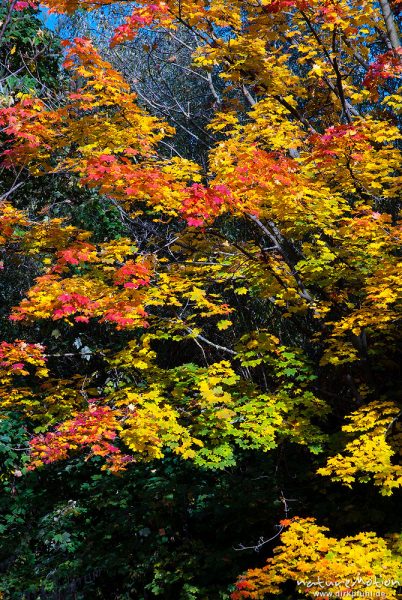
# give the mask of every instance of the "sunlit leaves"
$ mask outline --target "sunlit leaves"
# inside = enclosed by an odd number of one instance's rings
[[[281,545],[275,550],[275,557],[268,559],[266,567],[249,570],[237,583],[237,590],[232,595],[232,600],[251,599],[263,599],[268,594],[281,594],[283,585],[290,580],[297,584],[297,591],[310,597],[314,597],[319,593],[328,594],[335,593],[375,593],[381,591],[388,598],[397,598],[397,589],[402,572],[402,565],[399,556],[392,553],[385,540],[372,532],[364,532],[353,536],[337,539],[327,534],[328,528],[317,525],[313,519],[296,518],[282,521]]]
[[[398,406],[389,402],[372,402],[348,416],[348,425],[343,426],[343,430],[353,439],[346,444],[344,451],[328,459],[326,466],[318,470],[318,474],[330,476],[334,481],[339,481],[348,486],[357,481],[366,482],[373,480],[374,484],[380,486],[382,495],[390,495],[395,488],[402,486],[402,466],[393,463],[395,451],[390,445],[387,439],[387,434],[394,422],[398,417],[400,410]]]
[[[28,468],[33,469],[45,464],[66,458],[70,451],[89,448],[91,456],[107,456],[107,463],[111,471],[124,469],[126,464],[132,459],[128,456],[122,455],[119,449],[112,443],[116,436],[116,430],[119,426],[115,414],[110,408],[98,406],[93,402],[86,411],[75,415],[71,420],[67,420],[57,427],[56,431],[34,437],[30,442],[31,452],[31,460]]]
[[[71,178],[112,204],[122,224],[116,239],[93,236],[53,214],[28,216],[4,202],[0,231],[7,269],[12,258],[30,261],[32,276],[9,315],[10,327],[25,327],[31,339],[46,339],[57,351],[17,340],[1,344],[2,409],[15,411],[33,427],[30,469],[81,456],[118,474],[142,461],[188,461],[202,470],[235,468],[239,457],[278,450],[274,488],[299,475],[281,471],[290,452],[310,457],[302,466],[315,479],[318,460],[326,492],[332,481],[349,485],[372,482],[386,496],[401,485],[398,389],[391,389],[392,379],[400,376],[401,238],[399,206],[401,150],[397,114],[402,105],[395,81],[400,72],[400,51],[386,48],[388,32],[379,6],[373,2],[270,0],[254,3],[237,0],[169,0],[155,4],[140,2],[116,31],[111,46],[135,39],[143,27],[175,39],[183,26],[197,42],[192,65],[185,66],[208,84],[212,96],[204,157],[197,165],[170,139],[173,157],[166,152],[165,136],[174,136],[174,109],[167,117],[148,112],[121,73],[98,52],[87,37],[66,43],[65,69],[73,81],[70,92],[54,104],[28,94],[0,111],[0,122],[6,137],[2,166],[41,175]],[[310,519],[285,519],[280,526],[282,544],[265,568],[250,571],[238,583],[232,598],[261,598],[282,592],[282,584],[296,583],[298,593],[312,595],[310,580],[349,581],[354,575],[399,577],[399,565],[383,539],[369,532],[338,539]],[[49,0],[50,8],[71,12],[78,8],[92,9],[105,2]],[[384,589],[389,598],[395,597],[394,589]],[[345,414],[349,423],[339,432]],[[327,592],[340,591],[334,582]]]

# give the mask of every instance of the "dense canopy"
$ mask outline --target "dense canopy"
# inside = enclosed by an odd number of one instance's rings
[[[48,0],[43,8],[33,0],[11,0],[1,7],[0,57],[1,196],[0,201],[0,407],[1,511],[0,598],[13,600],[33,598],[211,600],[366,596],[396,599],[402,588],[401,489],[402,485],[401,254],[402,45],[400,39],[402,4],[399,0],[185,0],[120,2],[115,0]]]

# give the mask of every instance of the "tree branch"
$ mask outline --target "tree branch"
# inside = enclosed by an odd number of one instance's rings
[[[389,4],[388,0],[379,0],[383,16],[389,39],[393,49],[397,49],[401,47],[401,43],[399,35],[390,4]]]

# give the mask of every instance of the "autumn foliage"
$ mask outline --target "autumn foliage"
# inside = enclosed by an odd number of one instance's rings
[[[339,0],[232,0],[172,0],[151,4],[142,0],[122,17],[110,40],[111,53],[145,35],[180,36],[184,28],[197,40],[190,67],[210,83],[215,110],[205,130],[212,140],[203,165],[184,152],[166,152],[175,142],[174,119],[150,110],[117,67],[96,48],[96,41],[82,36],[63,42],[63,71],[70,89],[50,99],[34,90],[18,94],[0,109],[2,171],[38,181],[65,178],[78,188],[103,199],[119,217],[124,233],[98,235],[95,227],[74,224],[68,213],[60,216],[50,203],[40,210],[26,199],[14,202],[14,189],[1,198],[0,239],[2,250],[1,274],[27,272],[19,282],[19,299],[6,308],[4,341],[0,342],[0,407],[3,419],[19,419],[28,433],[24,478],[79,458],[123,480],[139,464],[177,459],[204,473],[247,472],[248,456],[276,457],[281,483],[267,482],[278,492],[277,528],[263,567],[249,555],[250,568],[218,598],[314,597],[322,580],[327,595],[380,592],[388,599],[396,598],[402,579],[398,525],[373,531],[368,520],[360,531],[342,532],[334,517],[334,504],[366,487],[385,501],[402,488],[401,441],[401,229],[400,212],[401,166],[402,50],[398,30],[398,3]],[[313,517],[314,493],[307,510],[300,501],[289,508],[286,498],[287,459],[295,453],[311,485],[326,488],[329,509]],[[113,0],[48,0],[46,7],[57,14],[96,10]],[[34,10],[31,3],[18,2],[10,11]],[[205,592],[180,598],[209,598]]]

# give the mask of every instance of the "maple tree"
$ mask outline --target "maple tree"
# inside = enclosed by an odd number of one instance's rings
[[[282,520],[281,525],[286,528],[281,537],[283,544],[278,548],[275,556],[261,569],[250,570],[237,584],[237,591],[232,594],[232,600],[244,598],[263,598],[268,594],[280,594],[280,586],[289,579],[297,580],[298,591],[312,597],[316,597],[317,590],[324,590],[323,596],[334,594],[343,595],[352,592],[366,594],[378,592],[388,598],[396,597],[397,593],[391,579],[382,577],[384,572],[392,573],[395,582],[399,582],[401,565],[399,558],[394,555],[384,539],[379,538],[372,532],[366,532],[339,540],[325,536],[327,528],[317,526],[312,519],[297,519],[287,522]]]
[[[402,48],[398,28],[398,3],[300,0],[229,1],[174,0],[150,4],[141,0],[116,28],[110,39],[111,58],[121,44],[136,43],[142,31],[178,37],[185,27],[197,42],[190,69],[205,75],[217,104],[206,130],[213,138],[205,166],[181,153],[166,153],[164,143],[176,144],[172,115],[150,113],[119,71],[86,36],[64,41],[64,68],[71,89],[49,98],[34,89],[17,94],[0,108],[3,170],[37,180],[64,177],[78,189],[97,196],[120,223],[118,233],[97,235],[93,223],[74,224],[68,210],[60,216],[50,204],[39,210],[25,199],[12,203],[13,187],[1,199],[0,239],[5,273],[13,265],[28,265],[30,277],[5,317],[8,335],[0,345],[0,406],[4,419],[16,418],[25,423],[30,438],[23,447],[25,477],[78,457],[122,478],[139,465],[179,459],[202,472],[233,469],[251,452],[267,460],[299,452],[309,479],[331,492],[338,482],[358,495],[359,484],[373,484],[382,496],[397,494],[402,486],[400,374],[401,243],[400,206]],[[284,593],[282,586],[298,581],[297,592],[311,597],[316,590],[306,583],[320,577],[333,583],[327,592],[351,591],[337,585],[360,574],[395,582],[380,587],[386,598],[394,598],[402,576],[397,518],[392,529],[375,533],[365,525],[357,534],[332,536],[308,514],[288,520],[287,490],[279,495],[286,514],[272,540],[280,542],[266,566],[257,567],[240,576],[231,598],[258,598]],[[48,0],[47,8],[58,13],[100,9],[112,0]],[[20,2],[9,5],[7,15],[35,8]],[[6,481],[21,470],[13,462],[5,472]],[[182,598],[204,597],[187,588]],[[360,592],[375,589],[360,581]]]

